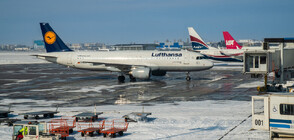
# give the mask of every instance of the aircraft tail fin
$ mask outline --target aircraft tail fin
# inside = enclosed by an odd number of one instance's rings
[[[209,49],[208,45],[207,45],[197,33],[193,28],[194,27],[188,27],[188,30],[191,42],[192,42],[192,46],[193,50],[200,50]]]
[[[235,39],[231,36],[229,32],[225,31],[224,30],[223,34],[226,45],[226,49],[240,49],[243,47],[237,43]]]
[[[49,52],[61,52],[72,51],[60,38],[51,27],[49,24],[50,23],[40,23],[40,25],[42,32],[43,38],[45,45],[46,51]]]

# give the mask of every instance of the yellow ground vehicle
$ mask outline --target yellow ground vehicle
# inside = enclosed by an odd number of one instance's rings
[[[47,124],[46,122],[28,121],[18,121],[20,122],[15,122],[13,126],[13,131],[12,140],[17,140],[19,135],[19,131],[23,128],[27,127],[27,131],[24,133],[23,138],[22,140],[58,140],[62,137],[58,134],[49,134],[47,131]]]

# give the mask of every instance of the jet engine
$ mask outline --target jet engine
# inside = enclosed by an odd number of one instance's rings
[[[149,79],[150,77],[150,68],[137,68],[133,69],[130,73],[133,77],[141,79]]]
[[[157,71],[152,71],[152,75],[155,76],[165,76],[166,75],[166,71],[156,70]]]

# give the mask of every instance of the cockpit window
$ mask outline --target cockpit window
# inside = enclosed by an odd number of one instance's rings
[[[197,60],[205,59],[205,57],[201,56],[197,56],[196,59]]]

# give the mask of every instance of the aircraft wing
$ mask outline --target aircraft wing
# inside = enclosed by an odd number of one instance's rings
[[[56,56],[46,55],[38,54],[36,55],[30,55],[32,56],[36,56],[37,58],[45,60],[50,62],[57,63],[57,57]]]
[[[105,67],[109,67],[109,70],[112,71],[116,71],[118,70],[114,70],[117,69],[125,73],[126,73],[130,72],[132,68],[141,67],[148,67],[145,65],[133,65],[129,64],[113,63],[97,62],[85,61],[81,61],[84,63],[92,63],[94,65],[104,65]],[[113,69],[114,67],[115,69]]]
[[[44,55],[30,55],[33,56],[39,57],[50,58],[58,58],[56,56],[52,56]]]

